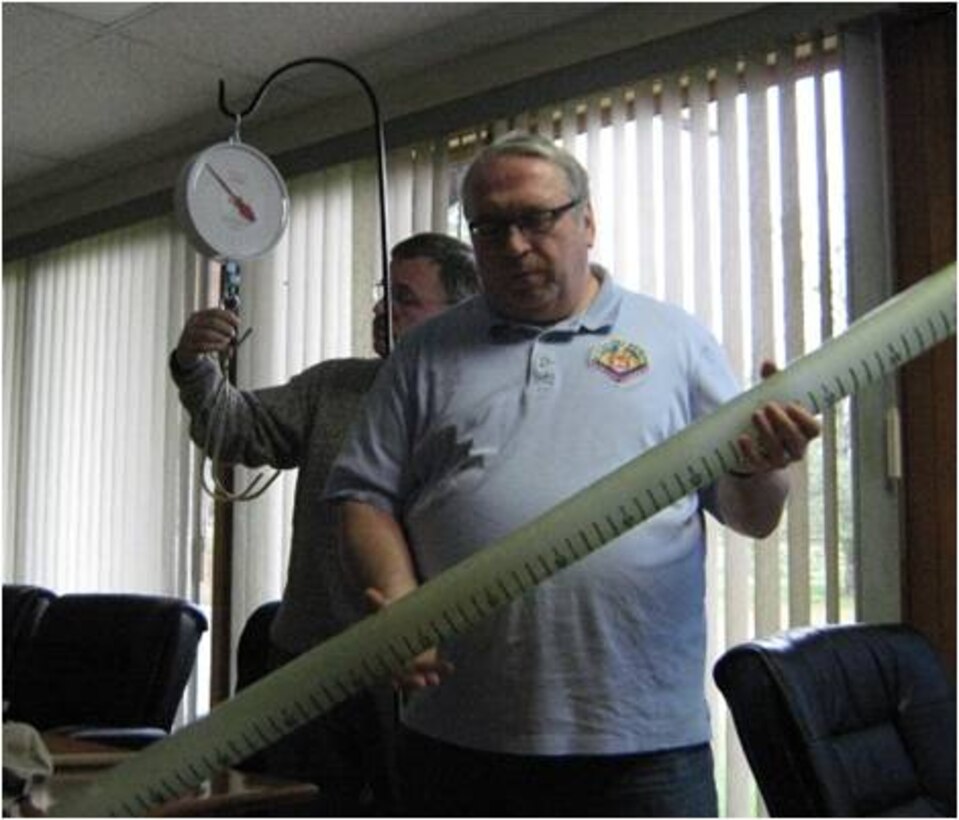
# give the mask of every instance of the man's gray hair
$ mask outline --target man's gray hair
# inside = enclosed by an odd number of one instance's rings
[[[585,204],[590,198],[588,173],[574,156],[544,136],[520,131],[513,131],[504,135],[482,150],[472,161],[463,179],[461,193],[464,210],[468,218],[472,216],[470,190],[478,168],[491,158],[502,156],[525,156],[545,160],[562,170],[567,179],[570,198]]]

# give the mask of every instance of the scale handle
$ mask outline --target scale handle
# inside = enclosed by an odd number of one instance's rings
[[[239,312],[241,302],[240,297],[241,268],[238,262],[227,258],[221,264],[221,302],[223,307],[235,313]]]

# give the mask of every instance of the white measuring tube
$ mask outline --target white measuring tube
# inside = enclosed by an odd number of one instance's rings
[[[850,326],[848,330],[692,425],[554,507],[540,517],[427,582],[412,593],[348,629],[235,695],[203,718],[146,749],[102,775],[74,799],[53,807],[51,813],[63,816],[132,816],[144,814],[165,802],[193,790],[213,774],[244,759],[370,685],[382,681],[422,651],[466,631],[497,608],[608,543],[682,497],[713,482],[739,462],[736,438],[749,430],[752,412],[768,401],[796,402],[815,413],[883,377],[956,332],[956,269],[953,263],[894,297]]]

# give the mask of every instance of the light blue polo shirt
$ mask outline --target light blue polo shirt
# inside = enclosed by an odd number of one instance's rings
[[[328,498],[364,501],[393,514],[404,526],[421,576],[428,579],[524,524],[712,410],[739,391],[719,345],[701,325],[680,309],[625,291],[604,275],[599,293],[585,313],[547,328],[516,324],[494,315],[483,296],[476,297],[406,335],[383,368],[333,469],[327,489]],[[710,738],[703,686],[705,646],[703,505],[712,507],[710,492],[684,498],[616,541],[552,578],[440,649],[457,669],[442,685],[414,695],[401,717],[412,729],[447,742],[495,752],[542,755],[639,753],[700,743]]]

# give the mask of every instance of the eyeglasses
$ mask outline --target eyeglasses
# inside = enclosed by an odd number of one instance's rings
[[[472,221],[468,223],[470,234],[475,240],[491,242],[504,240],[509,236],[510,230],[514,225],[526,238],[549,234],[563,214],[580,204],[581,200],[577,198],[555,208],[530,210],[519,213],[507,218]]]

